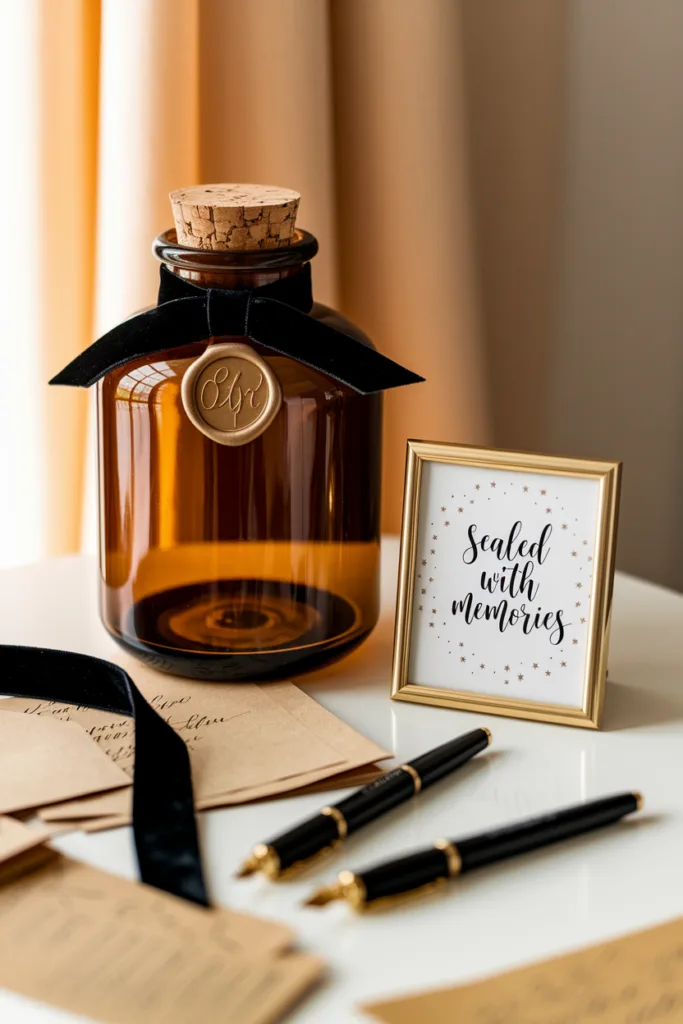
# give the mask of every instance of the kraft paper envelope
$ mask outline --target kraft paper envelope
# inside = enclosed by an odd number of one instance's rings
[[[51,819],[53,808],[49,807],[40,812],[40,816],[51,828],[60,827],[65,831],[82,830],[88,833],[93,833],[126,826],[130,824],[130,814],[124,814],[78,818],[64,818],[63,814],[72,806],[71,802],[61,805],[54,805],[55,818]],[[330,777],[319,782],[280,793],[264,799],[283,798],[293,795],[311,794],[364,786],[383,776],[385,771],[376,766],[368,766]],[[210,806],[225,806],[230,803],[229,795],[227,799],[217,800]],[[88,811],[89,800],[86,799],[83,803]],[[90,798],[95,806],[97,798]]]
[[[371,764],[337,774],[325,777],[307,784],[299,784],[299,780],[283,789],[283,781],[279,780],[268,786],[241,790],[199,799],[197,803],[200,810],[262,799],[312,794],[364,786],[383,776],[387,771]],[[105,814],[110,814],[112,818],[123,818],[117,825],[126,824],[129,819],[130,795],[126,796],[125,790],[56,804],[46,808],[40,814],[44,821],[85,822],[89,819],[98,819]],[[101,824],[94,829],[114,827],[114,824]],[[321,775],[319,771],[310,774],[314,776]],[[122,815],[124,809],[128,814]]]
[[[49,864],[0,888],[0,986],[93,1019],[118,1024],[271,1024],[321,975],[322,963],[313,957],[283,952],[293,936],[286,927],[219,908],[204,909],[143,885],[137,885],[58,855]]]
[[[291,683],[250,684],[228,687],[179,680],[139,670],[135,679],[148,700],[186,740],[190,753],[197,806],[204,809],[286,793],[359,768],[392,755],[332,715]],[[67,704],[12,697],[0,706],[8,711],[78,723],[116,764],[130,774],[134,758],[132,721],[102,712]],[[46,821],[94,818],[129,818],[131,793],[123,791],[57,805],[44,812]]]
[[[130,783],[128,776],[90,740],[86,733],[75,723],[55,721],[46,717],[13,714],[0,712],[0,814],[31,808],[89,793],[96,793],[120,787],[127,787]]]
[[[648,1022],[679,1024],[683,1021],[683,917],[671,922],[566,956],[559,957],[471,984],[366,1005],[361,1008],[385,1024],[502,1024],[577,1024],[584,1021],[593,1024],[644,1024]]]
[[[0,884],[38,866],[55,856],[54,851],[44,845],[49,836],[48,830],[44,828],[30,829],[16,819],[0,815]]]
[[[373,771],[344,772],[337,776],[328,776],[307,784],[298,785],[298,781],[279,779],[269,785],[230,791],[203,797],[197,787],[196,805],[200,811],[264,799],[335,790],[368,784],[385,773],[376,767]],[[119,827],[130,822],[131,810],[131,790],[120,790],[114,792],[55,804],[39,811],[41,819],[47,822],[77,822],[89,831],[99,831],[105,828]],[[328,771],[324,769],[309,774],[314,779]]]
[[[0,816],[0,864],[44,842],[50,837],[47,829],[29,828],[14,818],[6,816]]]

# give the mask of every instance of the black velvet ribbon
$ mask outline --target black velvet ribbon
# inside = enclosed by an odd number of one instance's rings
[[[196,826],[189,756],[184,741],[143,697],[127,673],[117,665],[91,656],[58,650],[15,646],[0,647],[3,676],[0,689],[2,694],[75,704],[133,717],[135,725],[135,754],[133,796],[133,830],[141,881],[201,905],[209,905],[203,873]]]
[[[308,315],[313,303],[311,288],[310,264],[306,264],[295,275],[255,289],[204,289],[180,278],[162,265],[158,305],[124,321],[91,345],[53,378],[49,383],[89,387],[111,370],[136,358],[219,336],[248,337],[262,347],[297,360],[364,395],[424,380],[362,342],[323,322]]]

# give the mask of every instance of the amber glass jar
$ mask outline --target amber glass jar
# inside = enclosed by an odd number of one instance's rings
[[[349,652],[370,633],[378,618],[381,426],[382,394],[361,395],[315,370],[242,337],[215,337],[135,359],[109,372],[98,384],[99,463],[101,540],[101,610],[105,627],[123,647],[156,667],[180,675],[213,680],[267,680],[312,670]],[[281,403],[272,421],[257,437],[235,446],[219,443],[194,425],[182,399],[183,380],[197,359],[212,346],[228,342],[248,346],[273,372],[281,390]],[[254,289],[297,273],[317,252],[317,241],[307,232],[295,231],[286,247],[240,251],[206,251],[177,243],[175,230],[158,237],[154,253],[171,272],[203,288]],[[316,302],[309,315],[369,344],[360,330],[338,313]],[[228,401],[218,389],[223,378],[215,373],[201,393],[207,407]]]

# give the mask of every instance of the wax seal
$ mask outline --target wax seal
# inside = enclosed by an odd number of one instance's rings
[[[230,446],[238,446],[248,443],[264,432],[274,419],[280,408],[282,397],[279,381],[269,365],[248,345],[237,343],[216,343],[208,346],[204,353],[191,365],[182,381],[182,401],[188,417],[199,430],[216,442]]]

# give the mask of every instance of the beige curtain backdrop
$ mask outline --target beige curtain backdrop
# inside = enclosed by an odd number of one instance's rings
[[[461,0],[463,68],[478,272],[495,444],[624,461],[617,565],[621,569],[683,591],[683,117],[683,4],[678,0],[513,0]]]
[[[316,293],[357,319],[384,352],[425,375],[428,383],[386,396],[384,528],[399,528],[405,439],[414,436],[622,459],[626,465],[619,554],[620,567],[683,589],[683,303],[683,4],[676,0],[342,0],[0,0],[0,27],[5,44],[0,83],[14,142],[0,173],[5,203],[1,282],[24,311],[13,320],[0,319],[13,386],[0,407],[0,424],[9,456],[0,462],[13,482],[15,511],[0,518],[0,561],[75,551],[94,516],[93,428],[88,395],[45,387],[44,381],[102,331],[155,298],[157,275],[149,241],[171,223],[167,191],[201,181],[258,181],[296,188],[303,194],[300,223],[318,235],[322,251],[313,263]],[[40,543],[18,541],[23,526]]]
[[[356,318],[383,351],[429,378],[425,385],[388,396],[385,435],[385,527],[399,529],[405,440],[410,435],[486,442],[488,435],[473,278],[462,112],[457,8],[446,0],[171,0],[42,0],[39,6],[43,73],[41,222],[43,230],[41,295],[44,377],[48,377],[99,334],[136,309],[154,301],[158,271],[149,251],[152,238],[171,223],[168,191],[200,181],[256,181],[296,188],[303,194],[299,223],[319,236],[321,252],[314,262],[315,294]],[[44,387],[46,472],[51,510],[46,526],[46,548],[51,555],[75,550],[80,544],[88,425],[86,395]]]

